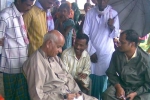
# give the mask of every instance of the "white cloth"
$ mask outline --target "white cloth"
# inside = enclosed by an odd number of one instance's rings
[[[82,95],[77,98],[74,98],[74,100],[83,100],[83,96]]]
[[[23,15],[19,12],[13,2],[12,5],[9,7],[5,9],[0,12],[0,32],[1,36],[5,38],[4,41],[4,45],[2,47],[2,54],[0,67],[0,71],[11,74],[20,73],[22,72],[22,65],[27,58],[27,55],[28,51],[27,46],[29,42],[27,38],[27,33],[25,28],[24,23],[22,16]]]
[[[114,50],[113,38],[118,37],[119,35],[119,20],[117,14],[117,12],[111,8],[112,7],[108,5],[105,9],[104,12],[98,12],[98,6],[97,6],[93,8],[89,11],[87,13],[85,17],[85,19],[83,27],[83,32],[88,35],[90,39],[88,47],[88,51],[90,55],[94,54],[96,52],[98,58],[98,62],[93,64],[93,62],[91,68],[91,73],[100,76],[105,75],[105,73],[107,69],[109,66],[110,61],[112,54],[113,53],[115,49]],[[109,18],[114,18],[114,23],[115,29],[111,32],[107,24]],[[100,14],[101,14],[101,17],[97,16]]]
[[[83,100],[83,96],[82,95],[77,98],[72,99],[74,100]],[[66,100],[68,99],[63,99]]]

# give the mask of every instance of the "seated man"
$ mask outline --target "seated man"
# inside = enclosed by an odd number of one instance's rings
[[[139,47],[138,46],[138,34],[133,30],[127,30],[123,32],[122,32],[119,39],[120,41],[118,44],[118,50],[113,53],[112,58],[110,64],[110,66],[106,72],[106,73],[111,84],[111,86],[105,91],[103,96],[103,100],[145,100],[149,100],[150,96],[150,56]]]
[[[66,70],[72,75],[78,84],[81,90],[82,91],[87,94],[88,94],[89,90],[89,82],[90,66],[90,57],[88,53],[85,49],[87,48],[88,40],[89,42],[89,37],[85,34],[78,34],[76,38],[75,44],[74,47],[66,49],[67,50],[63,51],[62,56],[61,55],[62,60],[66,66]]]
[[[59,32],[55,30],[51,30],[53,31],[48,32],[44,37],[43,43],[41,47],[30,56],[23,66],[23,70],[27,80],[29,90],[30,98],[33,100],[62,100],[66,99],[68,100],[72,100],[76,97],[78,97],[80,93],[79,92],[80,90],[78,86],[70,74],[67,73],[65,69],[65,66],[61,60],[57,55],[57,54],[62,52],[62,48],[64,44],[65,41],[63,35]],[[83,94],[83,100],[98,100],[94,98]]]

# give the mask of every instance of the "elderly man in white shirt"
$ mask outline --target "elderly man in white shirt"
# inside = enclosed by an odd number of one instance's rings
[[[29,93],[32,100],[97,100],[96,98],[89,96],[83,93],[81,94],[80,90],[78,86],[71,75],[65,70],[65,66],[62,61],[57,55],[57,54],[62,52],[62,48],[64,44],[65,40],[62,34],[56,30],[53,30],[49,32],[44,36],[44,41],[41,47],[30,56],[23,66],[23,70],[26,77],[29,89]],[[78,97],[80,96],[83,99],[79,99]],[[78,99],[76,99],[74,98],[78,98]]]

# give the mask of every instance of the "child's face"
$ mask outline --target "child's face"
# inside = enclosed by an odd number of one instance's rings
[[[68,17],[70,13],[67,9],[63,8],[65,9],[60,9],[60,13],[62,17],[68,18]]]

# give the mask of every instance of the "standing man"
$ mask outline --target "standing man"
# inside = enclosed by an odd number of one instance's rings
[[[103,98],[103,100],[145,100],[149,100],[150,98],[150,55],[142,50],[139,46],[138,48],[139,37],[137,33],[133,30],[127,30],[123,32],[122,32],[120,36],[118,47],[118,50],[117,50],[113,53],[112,58],[110,64],[110,66],[106,72],[106,73],[108,76],[109,81],[111,85],[104,93]]]
[[[29,12],[28,12],[23,16],[25,24],[27,29],[29,40],[29,49],[28,56],[29,56],[42,45],[43,41],[43,38],[46,32],[54,29],[54,24],[53,19],[51,14],[50,9],[53,5],[53,2],[54,4],[55,0],[37,0],[35,4]]]
[[[80,34],[77,35],[74,47],[69,48],[64,51],[63,52],[61,56],[62,60],[66,66],[66,70],[71,74],[78,84],[81,90],[82,91],[87,94],[89,93],[89,82],[90,66],[91,62],[90,61],[90,57],[87,51],[85,50],[87,47],[89,39],[89,37],[85,34],[80,33]]]
[[[109,65],[113,51],[115,50],[114,47],[113,39],[119,35],[119,22],[118,18],[117,13],[116,11],[112,9],[112,7],[108,5],[108,1],[110,0],[96,0],[98,1],[98,5],[88,11],[85,17],[85,21],[83,27],[83,32],[88,35],[90,39],[88,47],[88,51],[91,57],[92,65],[91,69],[92,73],[90,77],[91,77],[92,81],[92,88],[91,95],[96,97],[100,100],[101,98],[101,94],[106,90],[107,86],[107,80],[106,71],[109,66]]]
[[[4,91],[5,93],[5,100],[29,100],[29,97],[27,87],[26,80],[23,74],[22,73],[22,64],[26,61],[27,57],[28,48],[27,47],[28,43],[27,34],[24,24],[23,18],[22,15],[29,10],[34,3],[34,0],[15,0],[14,3],[11,4],[11,6],[5,9],[0,12],[0,36],[2,36],[1,39],[3,43],[1,43],[2,49],[2,54],[0,66],[0,71],[3,72]]]

